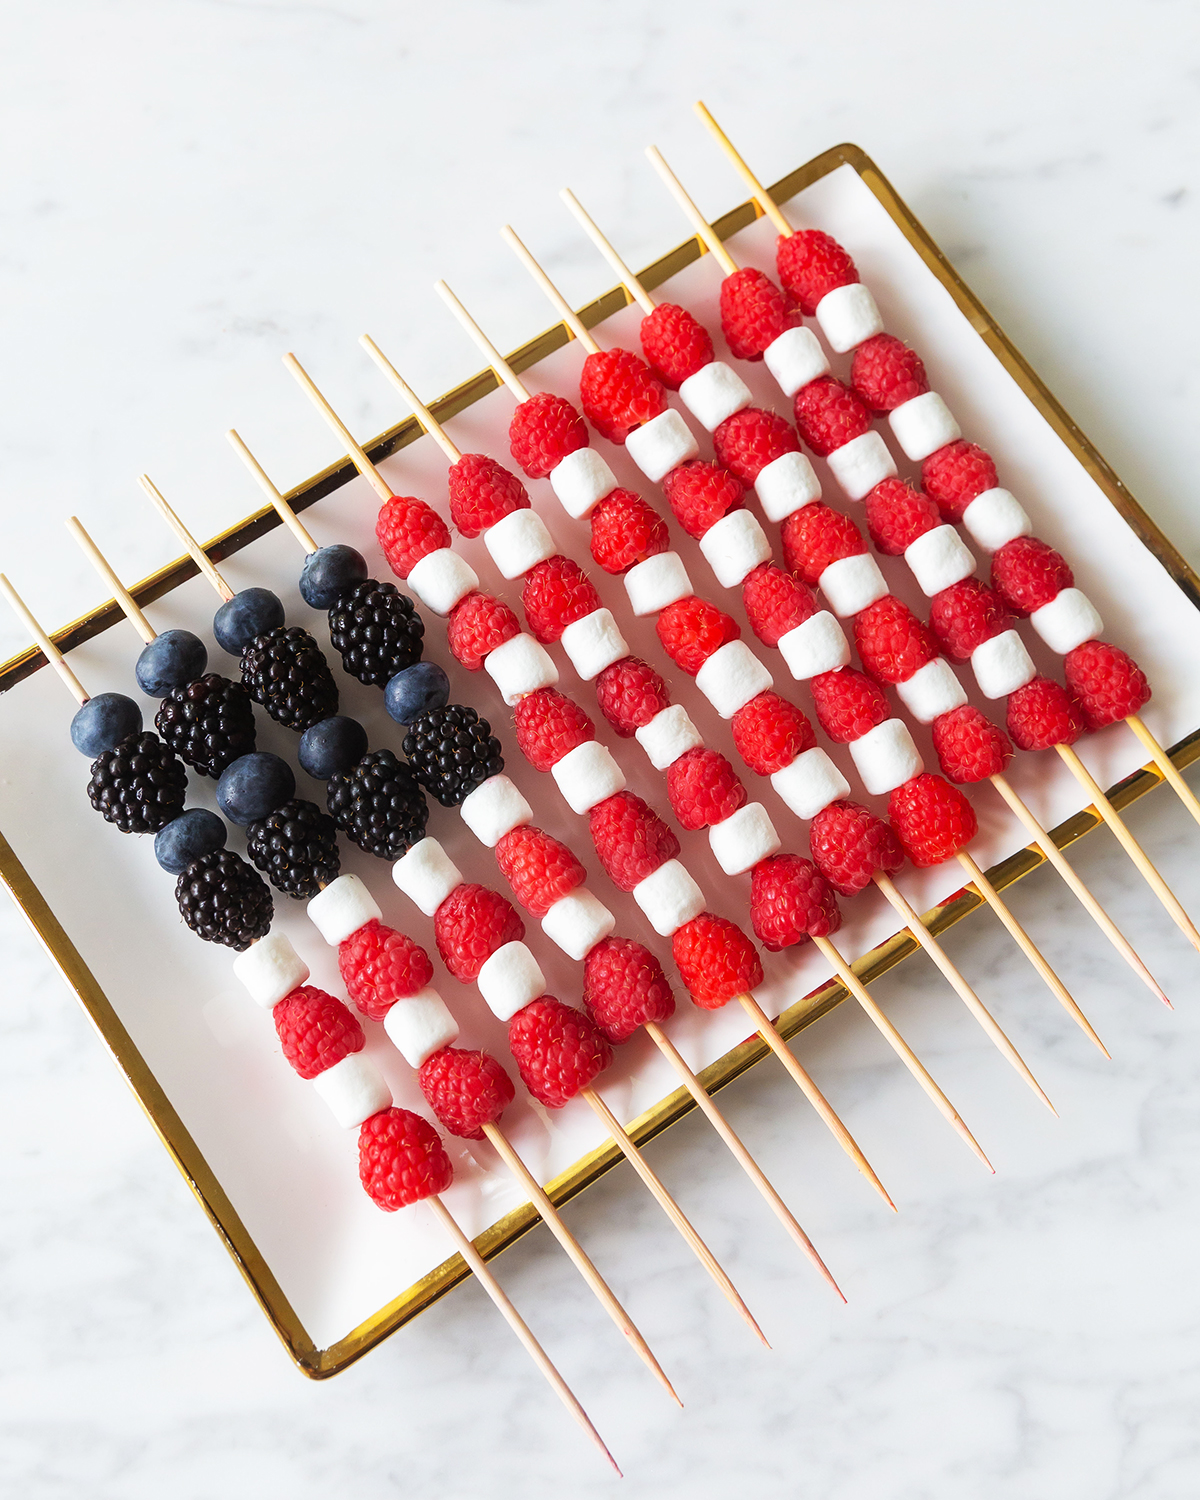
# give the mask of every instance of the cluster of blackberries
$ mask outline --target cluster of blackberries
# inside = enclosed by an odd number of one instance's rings
[[[504,763],[499,740],[491,734],[490,725],[471,706],[449,705],[428,710],[415,717],[403,742],[403,749],[415,778],[444,806],[457,806],[480,784],[502,771]]]

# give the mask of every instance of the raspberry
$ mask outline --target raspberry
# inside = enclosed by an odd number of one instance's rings
[[[894,595],[886,595],[855,616],[853,624],[856,644],[864,669],[881,683],[904,683],[918,670],[936,658],[939,653],[932,632]]]
[[[617,444],[623,444],[630,431],[661,414],[667,405],[664,389],[644,361],[630,351],[618,348],[589,354],[584,362],[580,382],[581,401],[585,415],[602,436]]]
[[[621,891],[628,892],[667,861],[676,857],[680,851],[679,841],[673,832],[645,801],[631,792],[622,791],[602,801],[591,809],[589,815],[590,833],[598,856],[608,875]]]
[[[937,450],[926,459],[922,466],[922,486],[938,506],[946,522],[957,523],[972,500],[981,494],[996,487],[998,483],[996,468],[990,456],[979,446],[960,439]]]
[[[666,521],[641,497],[628,489],[616,488],[594,508],[591,517],[591,552],[595,561],[609,574],[622,574],[637,563],[669,549],[670,541]]]
[[[405,1109],[389,1108],[370,1116],[361,1126],[359,1138],[359,1175],[364,1189],[379,1207],[390,1212],[445,1191],[453,1181],[452,1164],[434,1127],[421,1117]]]
[[[539,921],[553,905],[586,881],[586,870],[568,846],[532,825],[520,825],[501,837],[494,850],[497,863],[517,900]]]
[[[1072,650],[1063,660],[1066,684],[1081,704],[1089,729],[1097,730],[1140,711],[1151,696],[1151,690],[1144,673],[1130,657],[1116,646],[1097,640],[1091,640]]]
[[[718,426],[713,435],[714,452],[720,464],[729,469],[748,487],[754,484],[763,468],[784,454],[800,451],[800,444],[794,429],[781,415],[751,407],[734,413]]]
[[[372,1020],[381,1021],[395,1001],[410,997],[432,982],[433,970],[425,950],[408,937],[372,919],[338,946],[338,964],[340,973],[350,998],[358,1008]]]
[[[668,389],[677,390],[683,381],[713,361],[714,355],[712,340],[707,330],[685,308],[669,303],[662,303],[643,319],[640,326],[640,337],[644,355],[654,373]]]
[[[696,1004],[705,1009],[718,1009],[734,997],[750,991],[763,981],[763,972],[760,959],[751,941],[733,922],[709,912],[704,912],[674,932],[672,940],[673,956],[682,978]]]
[[[734,358],[753,361],[760,360],[765,349],[784,332],[800,324],[801,318],[792,301],[765,273],[753,267],[744,267],[723,279],[720,292],[720,313],[722,330]]]
[[[668,794],[675,816],[682,827],[693,831],[722,822],[747,801],[747,792],[731,763],[721,753],[699,746],[687,751],[670,766],[667,773]]]
[[[613,1055],[610,1045],[588,1017],[551,996],[545,995],[519,1010],[509,1023],[509,1044],[523,1081],[531,1094],[547,1108],[560,1108],[564,1106],[612,1063]]]
[[[932,738],[942,771],[951,781],[972,784],[1002,772],[1013,755],[1013,748],[1008,736],[979,710],[971,705],[963,705],[934,719],[932,727]]]
[[[364,1047],[365,1039],[361,1024],[345,1004],[318,988],[303,986],[294,990],[273,1008],[273,1019],[285,1057],[300,1077],[310,1080]]]
[[[760,775],[768,776],[789,765],[801,754],[814,747],[816,740],[811,723],[799,708],[771,690],[758,695],[734,714],[730,725],[736,749],[750,769]]]
[[[451,535],[444,521],[426,502],[414,497],[393,496],[380,507],[375,529],[377,538],[392,571],[404,580],[419,560],[430,553],[451,546]]]
[[[812,587],[817,585],[821,575],[829,564],[847,557],[866,554],[868,549],[866,540],[852,520],[818,501],[803,507],[786,518],[781,529],[785,566]]]
[[[694,677],[704,662],[721,646],[740,637],[740,627],[731,617],[704,600],[692,595],[676,601],[661,612],[656,620],[656,630],[661,643],[676,665]]]
[[[628,939],[610,936],[600,941],[585,958],[583,1000],[588,1014],[605,1039],[615,1045],[625,1042],[642,1024],[665,1021],[674,1013],[675,999],[661,965],[656,957],[640,943]]]
[[[813,316],[820,301],[828,292],[840,286],[858,282],[860,278],[849,254],[837,241],[822,231],[811,229],[792,232],[790,236],[780,236],[776,246],[777,266],[782,283],[796,300],[805,316]]]
[[[896,337],[881,332],[860,344],[854,353],[850,382],[857,395],[872,411],[879,413],[888,412],[930,389],[923,363],[917,354]]]
[[[589,440],[584,421],[574,406],[564,398],[549,392],[540,392],[519,403],[514,412],[509,427],[510,453],[524,473],[531,478],[546,478],[568,454],[588,446]]]
[[[694,459],[677,466],[663,480],[663,492],[676,518],[690,536],[698,540],[724,515],[743,506],[745,489],[736,475],[716,462]]]
[[[915,489],[905,481],[893,477],[883,480],[866,496],[866,518],[868,532],[879,551],[888,556],[900,556],[919,537],[943,524],[941,515],[935,503],[925,494]]]
[[[866,886],[877,871],[892,873],[904,863],[904,853],[894,830],[860,805],[845,801],[835,801],[817,813],[810,826],[810,849],[817,867],[836,892],[843,896],[854,896]]]
[[[991,583],[1006,605],[1016,614],[1026,616],[1051,601],[1064,589],[1073,587],[1074,581],[1072,570],[1060,553],[1035,537],[1021,536],[1006,543],[992,557]]]
[[[515,1095],[514,1085],[499,1061],[485,1052],[445,1047],[427,1057],[417,1073],[419,1086],[443,1127],[457,1137],[480,1141],[484,1136],[483,1126],[497,1122]]]
[[[817,608],[810,589],[798,579],[773,563],[763,563],[753,569],[743,582],[743,603],[755,634],[765,645],[775,647],[783,636],[812,616]]]
[[[530,507],[530,501],[524,486],[516,476],[487,455],[467,453],[461,456],[448,470],[448,482],[451,518],[462,535],[469,538],[476,537],[507,515],[517,510]]]
[[[601,671],[595,683],[598,704],[605,717],[621,737],[629,738],[671,703],[669,690],[660,674],[646,662],[636,657],[626,657]]]
[[[979,645],[1013,627],[1013,619],[996,592],[977,578],[967,578],[938,593],[931,601],[930,625],[943,649],[955,660],[967,660]]]
[[[819,674],[811,679],[810,686],[819,723],[826,734],[837,743],[846,744],[854,742],[890,716],[888,703],[880,687],[863,673],[849,667]]]
[[[819,457],[825,457],[870,430],[871,416],[865,405],[853,391],[832,376],[821,376],[801,388],[794,398],[794,417],[800,437]]]
[[[522,603],[528,624],[535,637],[544,644],[559,641],[566,626],[601,608],[600,598],[594,586],[574,561],[562,555],[556,555],[537,564],[526,574],[522,595]]]
[[[976,815],[965,795],[940,776],[925,772],[911,779],[892,791],[889,797],[889,818],[914,867],[925,868],[940,864],[954,856],[974,838],[978,830]]]
[[[435,939],[440,954],[447,968],[456,978],[465,982],[476,979],[486,959],[504,944],[522,940],[525,932],[524,924],[512,904],[499,893],[476,884],[464,883],[456,887],[437,909],[434,916]]]
[[[525,757],[536,770],[547,771],[568,752],[584,742],[595,739],[595,728],[589,716],[573,701],[553,688],[543,688],[522,698],[514,708],[514,725],[518,746]]]
[[[779,854],[763,859],[753,867],[751,889],[751,919],[756,936],[769,951],[778,951],[806,941],[813,936],[827,937],[841,926],[841,915],[833,892],[824,878],[811,862],[793,854]]]
[[[486,656],[497,647],[520,633],[520,624],[515,614],[507,604],[489,595],[474,591],[465,596],[450,614],[447,623],[447,638],[449,646],[457,661],[471,671],[481,670]]]
[[[1017,746],[1025,750],[1042,750],[1059,744],[1072,745],[1086,728],[1084,711],[1076,699],[1061,685],[1039,675],[1010,695],[1007,702],[1007,728]]]

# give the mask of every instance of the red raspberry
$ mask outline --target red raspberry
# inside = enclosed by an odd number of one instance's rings
[[[510,452],[524,473],[530,478],[545,478],[568,454],[588,446],[589,440],[583,418],[569,400],[549,392],[539,392],[518,404],[511,419],[509,430]]]
[[[613,1057],[610,1045],[587,1016],[549,995],[545,995],[520,1010],[509,1023],[509,1044],[523,1081],[531,1094],[547,1108],[560,1108],[564,1106],[611,1064]]]
[[[755,361],[762,359],[764,350],[785,331],[800,324],[801,318],[790,298],[762,271],[751,267],[744,267],[725,277],[720,289],[720,313],[722,330],[734,358]]]
[[[294,990],[273,1008],[273,1019],[285,1057],[300,1077],[310,1080],[364,1047],[365,1038],[360,1023],[346,1005],[331,995],[315,987],[303,986]]]
[[[581,401],[585,415],[602,436],[617,444],[623,444],[630,431],[659,415],[668,407],[662,384],[638,356],[627,350],[617,348],[589,354],[584,362],[580,382]]]
[[[1007,729],[1018,747],[1027,750],[1042,750],[1059,744],[1072,745],[1086,728],[1084,711],[1076,699],[1063,686],[1052,680],[1039,675],[1010,695],[1007,702]]]
[[[758,695],[734,714],[730,724],[737,751],[752,771],[766,777],[789,765],[802,753],[814,747],[816,740],[811,723],[798,707],[770,690]]]
[[[875,413],[888,412],[929,390],[929,385],[923,364],[917,353],[891,334],[882,333],[874,336],[857,347],[853,358],[850,383],[861,400]]]
[[[595,685],[598,704],[605,717],[621,737],[632,737],[637,729],[646,725],[671,702],[669,690],[660,674],[646,662],[636,657],[626,657],[603,670],[596,679]]]
[[[1016,614],[1026,616],[1054,599],[1061,591],[1074,585],[1072,570],[1060,553],[1035,537],[1021,536],[1006,543],[993,556],[991,577],[992,585],[1008,607]]]
[[[863,673],[848,667],[814,676],[810,683],[818,720],[828,737],[841,744],[852,743],[891,716],[887,701],[880,687]]]
[[[595,739],[595,728],[590,718],[580,706],[555,689],[545,687],[520,699],[514,710],[514,725],[517,742],[522,753],[536,770],[547,771],[565,755],[580,744]]]
[[[531,503],[524,486],[518,478],[493,459],[485,455],[468,453],[461,456],[448,470],[448,480],[451,518],[462,535],[469,538],[476,537],[507,515],[519,509],[529,508]]]
[[[485,961],[502,945],[523,939],[525,931],[524,924],[512,904],[499,893],[476,884],[464,883],[455,888],[436,910],[434,917],[435,939],[440,954],[447,968],[456,978],[465,982],[476,979]]]
[[[922,486],[939,507],[946,522],[957,523],[972,500],[981,494],[996,487],[998,483],[996,468],[990,456],[979,446],[960,439],[937,450],[926,459],[922,466]]]
[[[666,521],[641,497],[628,489],[616,488],[599,503],[591,514],[591,552],[595,561],[609,574],[622,574],[635,564],[669,549],[670,540]]]
[[[497,647],[520,633],[520,624],[515,614],[508,605],[489,595],[473,590],[454,608],[447,621],[447,638],[449,646],[457,661],[471,671],[481,670],[486,656]]]
[[[751,407],[734,413],[718,426],[713,435],[714,452],[720,464],[729,469],[747,486],[753,485],[762,469],[785,453],[800,452],[800,444],[794,429],[781,415]]]
[[[775,647],[783,636],[812,616],[817,608],[810,589],[798,579],[773,563],[763,563],[753,569],[743,582],[743,603],[755,634],[766,645]]]
[[[453,1181],[453,1166],[435,1129],[427,1120],[407,1110],[390,1107],[369,1117],[359,1129],[359,1175],[364,1189],[380,1208],[391,1212],[447,1190]]]
[[[871,416],[866,407],[854,392],[832,376],[821,376],[801,388],[794,398],[794,417],[800,437],[818,456],[825,457],[871,429]]]
[[[343,941],[338,948],[339,971],[351,999],[359,1010],[375,1021],[382,1021],[390,1007],[398,1000],[410,997],[432,982],[433,970],[426,951],[409,938],[373,919]]]
[[[402,579],[406,579],[417,562],[427,554],[451,546],[451,535],[444,521],[426,502],[414,497],[392,496],[380,509],[376,524],[376,536],[392,571]]]
[[[858,282],[860,278],[848,252],[832,237],[819,230],[796,230],[789,236],[780,236],[776,246],[777,266],[782,283],[799,304],[804,315],[813,316],[820,301],[828,292],[840,286]]]
[[[938,656],[938,648],[932,633],[896,596],[887,595],[870,605],[856,616],[853,622],[856,646],[864,669],[881,683],[905,683],[913,674]]]
[[[740,628],[736,621],[713,605],[693,595],[676,601],[661,612],[656,620],[656,630],[661,643],[676,665],[694,677],[704,662],[721,646],[740,637]]]
[[[747,792],[731,763],[717,751],[698,746],[686,752],[669,767],[667,773],[668,795],[677,820],[683,828],[693,831],[722,822],[747,802]]]
[[[526,574],[522,594],[522,603],[528,625],[536,638],[544,644],[559,641],[566,626],[602,608],[600,598],[594,586],[574,561],[562,555],[556,555],[537,564]]]
[[[862,806],[846,801],[837,801],[818,812],[810,826],[810,849],[817,867],[836,892],[843,896],[852,896],[865,888],[877,871],[892,873],[900,868],[904,860],[903,851],[894,830]]]
[[[756,936],[768,951],[778,951],[804,942],[813,936],[827,937],[841,926],[841,915],[833,892],[824,878],[811,862],[793,854],[779,854],[764,859],[752,868],[751,917]]]
[[[1094,731],[1138,712],[1151,698],[1151,690],[1144,673],[1128,655],[1115,646],[1098,640],[1091,640],[1074,649],[1064,657],[1063,664],[1067,686],[1080,702],[1089,728]]]
[[[677,390],[683,381],[713,361],[714,355],[712,340],[707,330],[685,308],[669,303],[662,303],[643,319],[640,326],[640,338],[645,357],[654,373],[668,389]]]
[[[621,891],[628,892],[662,865],[679,854],[680,846],[676,835],[643,799],[628,791],[621,791],[591,808],[589,815],[590,833],[598,856],[608,875]]]
[[[829,564],[850,556],[864,555],[868,552],[867,542],[853,521],[818,501],[803,507],[786,518],[780,531],[786,567],[811,586],[817,586],[821,575]]]
[[[914,867],[925,868],[943,863],[972,841],[978,830],[976,815],[965,795],[940,776],[925,772],[911,779],[892,791],[889,797],[889,818]]]
[[[641,1026],[649,1022],[663,1022],[674,1013],[675,999],[658,958],[640,943],[624,938],[610,936],[600,941],[585,958],[583,1000],[589,1016],[606,1040],[615,1045],[624,1042]]]
[[[517,899],[539,921],[557,901],[585,882],[587,873],[575,855],[567,846],[544,831],[530,825],[521,825],[501,837],[494,850],[497,863]]]
[[[1002,773],[1012,756],[1013,748],[1008,736],[978,709],[970,705],[963,705],[938,717],[932,724],[932,738],[942,771],[951,780],[957,783],[973,784],[988,777]]]
[[[500,1062],[485,1052],[444,1047],[430,1056],[421,1066],[418,1073],[419,1086],[443,1127],[454,1136],[475,1140],[484,1139],[483,1125],[497,1122],[515,1095],[514,1085]]]
[[[879,551],[888,556],[900,556],[919,537],[943,524],[941,515],[935,503],[926,495],[899,478],[892,477],[882,481],[866,496],[866,516],[868,532]]]
[[[704,912],[677,930],[672,939],[673,956],[682,978],[695,1003],[702,1008],[712,1010],[720,1008],[730,999],[753,990],[764,979],[761,962],[751,941],[733,922],[709,912]]]
[[[934,596],[931,602],[930,624],[942,648],[955,660],[967,660],[979,645],[1013,627],[1014,621],[997,592],[977,578],[972,577],[960,581]]]
[[[745,488],[736,475],[716,462],[694,459],[679,465],[668,473],[662,484],[663,492],[676,518],[690,536],[698,540],[724,515],[743,507]]]

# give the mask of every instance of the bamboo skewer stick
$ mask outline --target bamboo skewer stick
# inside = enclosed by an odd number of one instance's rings
[[[589,354],[600,352],[600,346],[583,324],[578,315],[562,297],[550,279],[510,226],[506,224],[500,231],[501,235],[557,310],[572,336],[579,341]]]
[[[145,473],[139,476],[139,483],[155,507],[184,543],[189,554],[203,575],[207,578],[224,602],[231,600],[234,594],[205,552],[182,524],[175,512]]]
[[[779,233],[785,237],[790,237],[795,231],[765,188],[738,152],[701,100],[693,105],[695,111],[713,134],[737,170],[749,187],[754,199]]]
[[[703,245],[714,257],[726,276],[734,274],[739,268],[710,224],[700,211],[666,162],[657,147],[648,146],[645,153],[695,229]]]
[[[77,517],[71,515],[65,523],[68,530],[80,546],[101,577],[113,590],[114,598],[145,644],[149,644],[156,639],[156,633],[143,612],[126,589]]]
[[[6,576],[0,572],[0,591],[46,658],[47,662],[56,673],[81,707],[89,701],[89,695],[66,662],[61,652],[31,613]]]
[[[637,302],[644,314],[649,315],[655,310],[657,303],[631,270],[570,189],[564,187],[559,195],[617,275],[632,300]]]
[[[264,470],[235,429],[228,429],[226,436],[284,524],[297,540],[308,556],[319,550],[316,542]]]
[[[1183,777],[1165,749],[1137,714],[1127,716],[1125,722],[1149,752],[1155,765],[1178,796],[1194,819],[1200,824],[1200,801]]]

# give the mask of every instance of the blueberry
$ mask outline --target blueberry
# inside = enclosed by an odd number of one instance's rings
[[[254,752],[238,758],[221,773],[216,790],[218,805],[229,820],[240,825],[245,825],[264,817],[291,799],[295,791],[295,776],[290,766],[278,756],[265,752]]]
[[[75,714],[70,727],[71,739],[76,748],[90,758],[94,759],[104,752],[111,749],[132,735],[140,733],[143,723],[141,710],[131,698],[119,693],[106,692],[89,699]]]
[[[321,548],[307,557],[300,576],[299,590],[306,603],[317,609],[329,609],[346,593],[368,578],[367,561],[356,549],[343,544],[335,544]]]
[[[154,852],[161,867],[173,875],[181,875],[197,858],[224,848],[227,835],[226,825],[217,815],[205,809],[194,808],[186,810],[166,825],[155,837]]]
[[[142,650],[135,667],[135,674],[139,687],[150,696],[163,697],[175,687],[185,685],[204,674],[208,658],[207,649],[201,639],[189,631],[173,628],[159,635]]]
[[[298,748],[299,763],[306,772],[317,779],[326,780],[345,773],[358,763],[367,752],[368,742],[366,731],[360,723],[346,716],[334,715],[318,722],[306,730],[301,737]]]
[[[233,655],[240,655],[243,648],[258,636],[283,625],[285,620],[284,606],[279,598],[269,590],[255,587],[243,590],[221,606],[215,615],[213,625],[215,638],[222,649]]]
[[[424,711],[445,706],[448,701],[450,689],[449,679],[445,671],[434,662],[420,661],[396,673],[388,682],[385,689],[385,704],[388,714],[399,724],[409,725]]]

